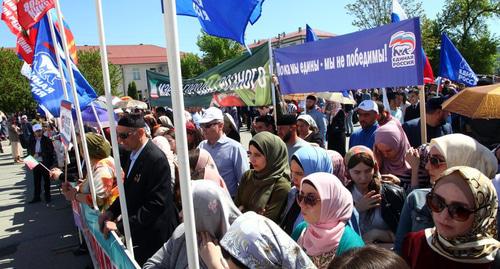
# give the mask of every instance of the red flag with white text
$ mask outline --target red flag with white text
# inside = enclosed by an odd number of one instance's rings
[[[21,0],[17,3],[18,17],[19,23],[23,29],[29,29],[41,19],[46,13],[50,9],[55,7],[54,0]]]

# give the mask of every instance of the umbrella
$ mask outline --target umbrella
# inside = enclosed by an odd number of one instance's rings
[[[81,111],[82,117],[82,121],[94,127],[98,127],[98,123],[94,113],[91,106],[87,106],[86,108]],[[110,126],[107,111],[106,109],[95,106],[96,113],[103,128],[108,127]],[[76,119],[76,112],[73,108],[72,113],[73,119]],[[115,115],[115,121],[119,119],[118,118],[116,114]]]
[[[148,108],[147,104],[144,102],[132,99],[127,99],[129,100],[122,100],[117,103],[116,103],[115,107],[119,108],[123,108],[125,109],[129,108],[146,109]]]
[[[343,104],[351,104],[355,105],[356,104],[355,100],[348,97],[345,97],[342,92],[323,92],[321,93],[317,93],[316,96],[320,98],[322,98],[328,101],[337,102]]]
[[[500,119],[500,84],[494,84],[485,86],[466,88],[443,103],[443,109],[452,112],[474,119]]]

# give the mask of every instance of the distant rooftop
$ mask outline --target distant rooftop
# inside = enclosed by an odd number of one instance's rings
[[[287,43],[289,43],[298,40],[305,39],[306,35],[306,29],[299,26],[298,30],[293,32],[287,33],[284,32],[279,34],[271,39],[273,44],[280,42]],[[313,29],[313,31],[319,39],[323,39],[332,37],[337,36],[334,34],[329,32],[323,31],[317,29]],[[249,49],[250,48],[256,47],[267,42],[269,40],[267,39],[261,39],[257,41],[254,41],[254,43],[248,45]]]
[[[108,59],[112,64],[119,65],[135,64],[154,63],[167,63],[166,49],[162,47],[154,45],[142,44],[137,45],[108,45],[107,47]],[[77,50],[83,51],[94,50],[98,50],[99,46],[82,45],[84,46],[77,46]]]

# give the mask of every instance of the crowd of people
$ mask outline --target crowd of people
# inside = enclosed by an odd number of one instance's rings
[[[389,108],[383,106],[377,91],[359,90],[352,93],[358,104],[353,106],[323,100],[313,95],[307,96],[302,111],[292,101],[283,106],[276,123],[268,107],[257,108],[258,115],[251,115],[235,108],[190,109],[186,112],[187,124],[181,127],[173,121],[172,110],[159,107],[149,110],[125,112],[120,115],[116,129],[124,178],[118,180],[111,151],[109,128],[78,131],[78,139],[86,139],[90,158],[92,176],[96,202],[91,194],[89,180],[79,178],[74,161],[64,170],[57,153],[61,147],[53,125],[42,120],[30,123],[24,118],[9,120],[8,135],[12,145],[14,161],[21,161],[20,144],[26,145],[28,152],[51,171],[38,166],[33,170],[35,191],[32,203],[40,201],[42,178],[44,182],[45,201],[50,202],[49,179],[65,182],[62,187],[65,198],[91,206],[95,203],[101,213],[99,220],[102,233],[107,237],[111,231],[124,235],[117,180],[124,181],[128,215],[136,260],[143,268],[188,268],[181,199],[176,145],[175,128],[186,128],[192,186],[200,268],[496,268],[500,264],[497,215],[500,183],[500,147],[481,136],[473,136],[465,131],[468,120],[444,110],[441,106],[447,97],[429,92],[426,103],[427,141],[421,142],[418,91],[411,89],[399,89],[388,92]],[[253,135],[247,146],[241,144],[239,131],[244,122]]]

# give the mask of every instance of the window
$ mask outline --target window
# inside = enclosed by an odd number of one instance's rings
[[[141,80],[140,72],[139,68],[133,68],[132,70],[133,76],[133,80]]]

